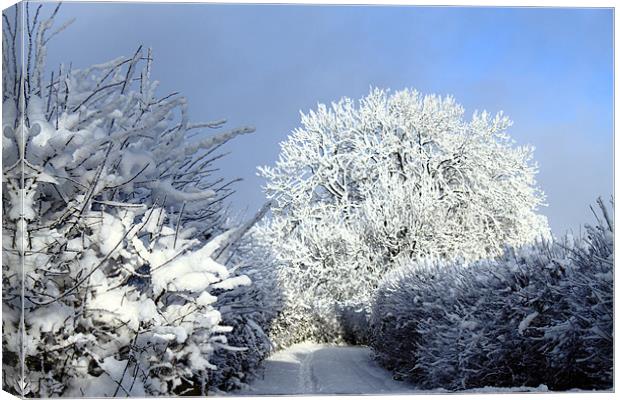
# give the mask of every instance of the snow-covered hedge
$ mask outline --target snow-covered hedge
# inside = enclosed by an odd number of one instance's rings
[[[515,251],[509,249],[501,259],[466,263],[419,262],[406,265],[389,275],[382,283],[375,299],[372,318],[372,346],[380,362],[394,371],[396,377],[413,380],[422,387],[429,389],[441,387],[454,390],[487,386],[537,386],[543,383],[552,389],[585,388],[607,389],[612,386],[613,258],[613,224],[601,201],[602,216],[596,227],[586,226],[586,236],[578,240],[567,239],[557,243],[543,243]]]
[[[213,178],[212,169],[220,145],[240,134],[252,132],[248,127],[210,135],[200,134],[202,130],[222,127],[223,121],[200,124],[189,123],[185,99],[175,94],[158,98],[156,94],[157,82],[150,81],[152,51],[139,48],[133,56],[79,70],[63,67],[44,78],[47,41],[59,31],[52,28],[58,7],[44,20],[42,6],[29,11],[25,26],[21,26],[22,13],[29,3],[20,3],[4,17],[3,80],[3,384],[6,391],[29,396],[116,396],[167,395],[194,392],[205,394],[209,386],[209,370],[215,369],[213,352],[228,348],[228,335],[234,327],[223,324],[217,296],[250,284],[250,277],[232,272],[217,259],[222,251],[238,238],[237,230],[223,231],[223,201],[230,193],[230,183]],[[20,47],[22,31],[26,38],[27,63],[21,66],[19,54],[5,47]]]
[[[268,335],[273,321],[282,307],[282,297],[272,263],[273,259],[268,248],[262,247],[250,233],[241,242],[226,264],[233,265],[234,274],[248,276],[252,281],[252,286],[219,292],[216,304],[222,315],[223,323],[233,328],[228,340],[228,345],[238,349],[234,351],[224,348],[215,351],[212,362],[217,365],[218,369],[209,371],[209,385],[212,390],[228,391],[239,388],[260,373],[262,361],[271,354],[275,347]]]
[[[289,347],[295,344],[307,341],[318,343],[344,343],[344,332],[333,304],[318,300],[307,300],[303,302],[299,301],[293,301],[285,302],[285,305],[272,324],[270,331],[270,336],[277,350]]]
[[[282,349],[287,348],[297,343],[308,341],[318,343],[330,343],[367,345],[369,338],[369,322],[370,312],[367,304],[351,303],[334,303],[319,299],[308,299],[301,301],[296,299],[300,296],[296,294],[295,300],[289,298],[288,303],[284,295],[280,311],[270,325],[269,334],[276,349]]]

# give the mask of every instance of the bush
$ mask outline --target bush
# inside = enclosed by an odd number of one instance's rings
[[[228,263],[233,266],[234,273],[247,276],[253,281],[251,286],[238,288],[218,294],[216,305],[222,315],[223,324],[233,328],[227,343],[229,347],[216,350],[213,357],[213,362],[219,368],[209,371],[209,387],[214,391],[228,391],[241,388],[260,371],[262,361],[271,354],[275,347],[269,336],[270,329],[282,306],[282,298],[273,267],[273,258],[268,248],[262,247],[250,233],[241,242]]]
[[[431,319],[446,308],[446,303],[454,299],[450,294],[451,281],[456,274],[457,267],[454,263],[445,265],[438,262],[422,261],[417,263],[400,266],[385,276],[375,295],[371,317],[371,345],[379,362],[389,369],[393,370],[396,379],[411,378],[419,378],[415,372],[416,353],[424,342],[424,338],[418,327],[419,322]]]
[[[276,349],[283,349],[302,342],[329,343],[345,343],[344,337],[345,335],[339,317],[333,304],[324,302],[319,300],[313,301],[309,300],[303,304],[301,302],[293,304],[285,302],[285,306],[274,321],[269,332]]]
[[[351,300],[360,285],[351,285],[345,290],[340,291],[327,281],[338,277],[319,274],[314,274],[311,269],[303,271],[298,270],[296,266],[286,263],[281,256],[282,252],[287,252],[290,248],[273,247],[273,238],[269,237],[271,233],[267,226],[270,222],[257,225],[257,242],[264,246],[270,247],[274,254],[272,265],[279,286],[282,292],[282,308],[272,325],[270,329],[270,336],[278,349],[287,347],[296,343],[307,341],[322,343],[342,343],[347,342],[345,338],[354,336],[353,332],[344,332],[349,327],[353,327],[354,323],[347,320],[354,315],[347,310],[353,309],[368,308],[367,300]],[[335,255],[325,262],[330,264],[342,263],[343,270],[347,270],[345,256],[340,257]],[[336,232],[331,239],[333,246],[337,247],[342,241]],[[372,289],[366,286],[364,291],[356,294],[366,297]],[[349,281],[355,279],[355,271],[351,270],[347,273]]]
[[[501,259],[462,263],[421,262],[408,264],[386,277],[379,288],[373,305],[371,342],[379,361],[394,372],[396,377],[412,380],[425,389],[446,388],[452,390],[489,386],[536,386],[543,384],[556,391],[572,388],[593,389],[608,389],[612,386],[613,225],[601,201],[604,218],[594,227],[586,226],[587,234],[575,242],[540,243],[517,251],[508,250]]]
[[[251,283],[247,276],[232,273],[218,259],[217,254],[231,243],[236,231],[223,229],[223,200],[231,191],[229,183],[222,183],[211,176],[208,168],[219,157],[214,153],[224,142],[253,129],[243,128],[197,139],[191,135],[199,129],[219,128],[223,122],[193,124],[188,121],[186,100],[176,95],[156,97],[157,83],[149,80],[153,54],[140,48],[134,55],[77,71],[62,67],[44,82],[45,44],[57,31],[50,33],[58,8],[46,19],[40,18],[42,5],[32,12],[27,27],[21,26],[21,11],[30,4],[21,3],[2,20],[9,35],[4,43],[19,47],[22,31],[27,38],[28,65],[23,65],[5,48],[3,62],[3,345],[3,389],[24,396],[135,396],[183,394],[193,390],[206,395],[209,369],[215,369],[212,356],[217,349],[227,349],[229,327],[223,324],[216,295]]]

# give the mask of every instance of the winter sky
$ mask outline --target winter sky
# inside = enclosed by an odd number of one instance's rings
[[[75,69],[133,53],[139,45],[152,46],[155,58],[152,77],[160,81],[161,96],[177,90],[189,99],[190,117],[194,122],[227,118],[230,126],[254,125],[257,133],[235,139],[225,147],[231,153],[220,163],[224,176],[245,178],[232,201],[232,209],[250,215],[264,202],[256,166],[274,163],[279,150],[278,145],[299,122],[299,111],[314,108],[317,102],[329,102],[344,96],[358,98],[367,94],[371,85],[396,90],[410,86],[424,93],[451,94],[464,106],[469,116],[474,110],[503,111],[515,122],[510,133],[519,144],[533,144],[540,169],[538,180],[546,194],[549,206],[543,209],[556,235],[592,219],[588,206],[599,194],[608,199],[613,191],[613,11],[609,9],[483,8],[346,6],[75,3],[64,3],[59,21],[77,17],[74,25],[50,42],[49,66],[71,61]]]

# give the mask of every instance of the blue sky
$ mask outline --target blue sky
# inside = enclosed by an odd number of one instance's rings
[[[64,3],[59,20],[77,17],[76,22],[49,44],[49,66],[71,61],[78,68],[133,53],[139,44],[154,48],[153,78],[161,81],[161,95],[178,90],[189,99],[191,119],[199,121],[227,118],[230,126],[254,125],[257,133],[236,139],[225,148],[232,153],[219,163],[226,176],[243,178],[231,207],[250,216],[264,201],[256,166],[274,163],[278,153],[278,145],[299,123],[299,111],[314,108],[318,102],[330,102],[343,96],[358,98],[368,93],[370,86],[398,89],[415,88],[424,93],[453,94],[470,115],[474,110],[503,111],[515,122],[510,133],[519,144],[533,144],[540,169],[538,180],[546,194],[549,206],[543,209],[555,234],[592,220],[588,206],[599,195],[609,198],[613,190],[613,10],[604,9],[494,8],[262,5]]]

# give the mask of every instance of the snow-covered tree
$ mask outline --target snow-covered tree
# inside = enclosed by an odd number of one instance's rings
[[[220,128],[224,122],[192,123],[188,121],[186,100],[175,93],[158,98],[157,83],[150,80],[152,52],[141,47],[133,55],[79,70],[63,65],[46,76],[46,43],[68,25],[53,29],[59,6],[45,19],[42,5],[32,10],[26,1],[3,13],[3,310],[3,388],[17,394],[41,397],[64,395],[75,396],[175,395],[190,391],[205,394],[209,384],[208,370],[216,368],[211,357],[218,348],[230,349],[226,335],[233,328],[223,325],[214,294],[251,284],[247,276],[232,272],[216,259],[239,239],[239,230],[224,230],[223,200],[232,193],[231,183],[213,177],[213,163],[220,157],[217,152],[222,143],[254,129],[245,127],[206,136],[203,130]]]
[[[427,257],[473,259],[501,254],[504,245],[518,246],[550,233],[546,218],[537,212],[545,197],[534,181],[537,170],[530,146],[516,146],[507,131],[511,123],[503,114],[474,113],[471,119],[466,119],[463,108],[450,97],[424,96],[415,91],[406,90],[390,94],[385,90],[375,89],[358,102],[345,98],[328,107],[319,103],[317,110],[301,115],[301,125],[281,145],[281,152],[275,166],[259,169],[266,180],[266,194],[273,202],[271,223],[263,227],[262,236],[273,245],[284,266],[280,272],[282,282],[299,302],[300,297],[329,299],[338,302],[355,300],[363,302],[370,296],[383,274],[397,261]]]

